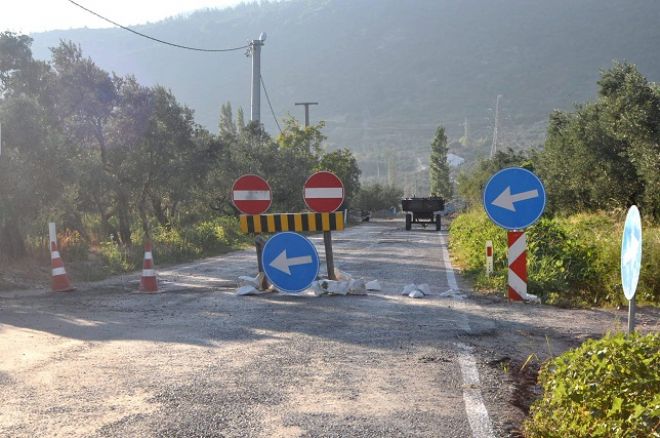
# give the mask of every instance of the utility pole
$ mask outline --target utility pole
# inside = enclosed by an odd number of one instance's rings
[[[465,117],[463,126],[464,126],[463,146],[467,147],[469,143],[469,122],[467,117]]]
[[[497,146],[498,137],[498,133],[500,114],[500,106],[502,95],[497,95],[496,105],[495,120],[493,137],[490,154],[490,158],[493,158],[496,152]]]
[[[303,105],[305,108],[305,127],[309,127],[309,106],[312,105],[318,105],[318,102],[296,102],[295,104],[296,106]]]
[[[252,77],[251,100],[251,121],[255,122],[260,122],[260,101],[261,79],[261,69],[260,64],[261,46],[263,46],[267,36],[265,32],[262,32],[257,40],[250,40],[248,54],[252,56]]]

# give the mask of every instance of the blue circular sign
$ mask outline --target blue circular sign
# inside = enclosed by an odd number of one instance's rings
[[[632,300],[636,292],[640,274],[642,254],[642,230],[640,213],[637,207],[633,205],[629,210],[626,217],[623,234],[621,252],[621,279],[625,297],[629,300]]]
[[[292,293],[298,293],[310,287],[313,282],[317,279],[320,266],[319,257],[315,246],[310,240],[299,234],[292,232],[283,232],[274,235],[264,245],[262,257],[264,272],[269,281],[280,291]]]
[[[535,174],[526,169],[518,167],[504,168],[493,175],[487,183],[483,193],[483,204],[487,214],[494,223],[503,228],[511,230],[518,230],[526,228],[537,221],[543,213],[546,202],[546,194],[543,184]]]

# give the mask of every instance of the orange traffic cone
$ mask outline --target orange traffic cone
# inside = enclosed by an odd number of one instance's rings
[[[52,278],[52,290],[55,292],[65,292],[74,290],[66,273],[63,262],[60,256],[56,242],[51,242],[51,256]]]
[[[141,277],[139,290],[145,292],[158,292],[158,285],[153,263],[152,247],[151,242],[145,242],[145,253],[143,265],[143,272]]]

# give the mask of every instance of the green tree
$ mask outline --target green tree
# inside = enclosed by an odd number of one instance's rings
[[[639,204],[651,217],[660,218],[660,92],[641,75],[634,66],[627,64],[616,64],[610,70],[603,72],[599,84],[599,98],[594,102],[578,106],[574,112],[556,112],[551,115],[544,151],[539,157],[538,170],[548,193],[550,210],[568,213],[587,210],[625,208],[632,204]]]
[[[353,199],[360,189],[360,176],[361,172],[356,159],[352,152],[345,148],[323,154],[320,159],[314,170],[317,171],[324,170],[331,171],[341,179],[344,185],[345,195],[345,205],[350,206]]]
[[[431,145],[431,150],[429,171],[430,183],[430,191],[432,196],[440,196],[446,198],[450,198],[452,194],[452,190],[447,159],[448,148],[447,143],[447,138],[445,132],[444,127],[438,127],[436,131],[435,137]]]
[[[236,137],[238,131],[236,125],[233,120],[233,116],[231,104],[229,101],[221,106],[220,118],[219,125],[219,133],[220,137],[227,141],[230,141]]]
[[[509,148],[505,151],[499,151],[491,158],[481,160],[470,168],[460,173],[457,178],[457,191],[461,198],[471,206],[480,205],[482,202],[482,196],[485,185],[492,175],[503,168],[512,167],[523,167],[534,172],[535,151],[515,151]]]
[[[306,210],[302,194],[302,189],[307,178],[312,174],[320,159],[322,148],[322,143],[326,139],[322,133],[323,123],[305,127],[292,118],[284,121],[284,128],[282,132],[277,138],[277,148],[275,157],[269,165],[267,174],[273,188],[273,197],[275,206],[285,213]]]
[[[352,204],[355,207],[363,210],[374,211],[388,209],[392,207],[399,207],[401,203],[401,199],[403,195],[403,191],[399,188],[388,185],[382,185],[378,183],[373,184],[364,184],[361,188]]]

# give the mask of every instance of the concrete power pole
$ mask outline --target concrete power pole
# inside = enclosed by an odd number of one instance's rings
[[[469,124],[468,117],[465,117],[463,127],[464,127],[463,146],[467,147],[469,143]]]
[[[261,46],[263,46],[267,36],[265,32],[261,32],[259,39],[251,40],[249,44],[249,53],[252,57],[252,76],[251,99],[251,121],[260,122],[260,101],[261,79],[261,70],[260,65],[261,61],[260,57],[261,53]]]
[[[502,95],[497,96],[496,104],[495,121],[493,137],[490,154],[490,158],[493,158],[496,152],[497,148],[498,137],[498,133],[500,117],[500,106]]]
[[[305,127],[309,127],[309,106],[312,105],[318,105],[318,102],[296,102],[295,104],[296,106],[303,105],[305,108]]]

